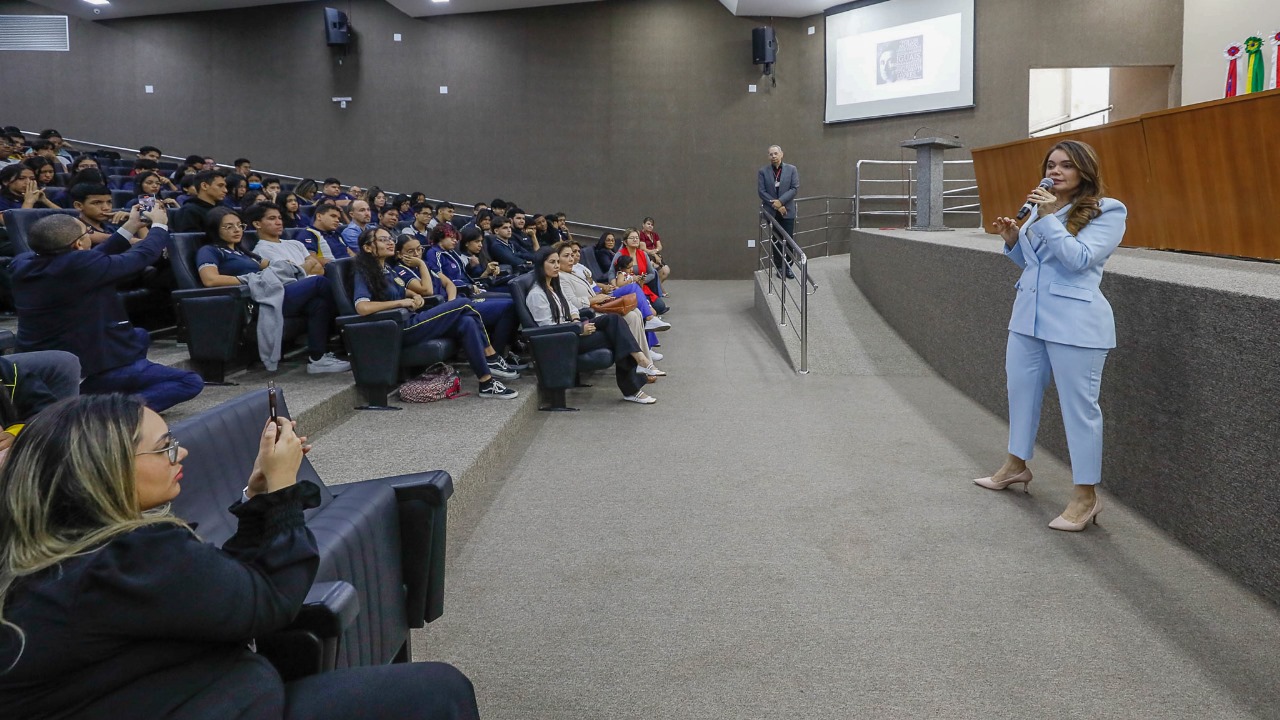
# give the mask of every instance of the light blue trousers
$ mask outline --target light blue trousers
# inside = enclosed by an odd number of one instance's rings
[[[1006,366],[1010,424],[1008,453],[1025,460],[1032,459],[1040,418],[1044,392],[1052,377],[1057,386],[1069,451],[1074,484],[1095,485],[1101,481],[1103,434],[1103,417],[1098,401],[1103,368],[1108,353],[1107,349],[1085,348],[1045,341],[1010,331],[1006,354]]]

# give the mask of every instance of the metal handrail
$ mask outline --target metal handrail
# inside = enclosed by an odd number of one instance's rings
[[[918,199],[912,188],[916,185],[913,169],[917,162],[905,160],[882,160],[860,159],[855,166],[854,229],[860,229],[862,215],[899,216],[913,217],[915,213],[915,203]],[[862,165],[887,165],[908,166],[907,179],[862,179]],[[907,186],[907,194],[890,194],[863,195],[862,188],[863,183],[896,183],[900,184],[905,182]],[[943,183],[970,183],[970,185],[944,190],[943,195],[947,198],[977,198],[979,195],[966,193],[978,189],[972,178],[944,178]],[[906,210],[862,210],[862,200],[904,200],[907,206]],[[974,203],[943,208],[943,213],[966,214],[982,214],[979,205]],[[944,160],[944,165],[973,165],[973,160]]]
[[[798,294],[799,327],[792,321],[791,330],[796,333],[801,345],[801,358],[798,374],[808,374],[808,297],[811,293],[808,289],[811,285],[815,293],[818,286],[809,275],[807,255],[794,239],[781,225],[773,215],[761,208],[759,212],[758,263],[766,273],[768,294],[774,294],[774,275],[778,275],[778,294],[780,302],[779,327],[786,327],[790,318],[787,295],[787,277],[775,268],[773,258],[775,252],[781,252],[785,264],[787,256],[791,258],[791,263],[799,269],[798,289],[793,291],[792,306],[796,305],[795,298]],[[774,246],[779,239],[783,246],[780,250]]]
[[[1029,137],[1033,137],[1038,133],[1080,120],[1098,114],[1108,112],[1114,109],[1114,104],[1109,106],[1064,120],[1029,132]]]
[[[63,140],[76,146],[85,145],[122,152],[138,153],[137,149],[117,146],[90,141],[64,137]],[[571,226],[596,230],[603,232],[621,233],[623,228],[587,223],[568,219],[567,224]],[[255,172],[267,177],[301,181],[308,178],[288,174],[262,170],[255,168]],[[472,207],[473,203],[456,202],[437,198],[425,197],[426,201],[435,204],[446,202],[462,208]],[[176,156],[161,154],[162,158],[173,160],[181,162],[185,161],[185,156]],[[390,196],[405,194],[410,194],[388,189],[383,189]],[[216,167],[231,168],[235,166],[221,163],[215,163]],[[38,133],[23,131],[24,135],[38,137]]]

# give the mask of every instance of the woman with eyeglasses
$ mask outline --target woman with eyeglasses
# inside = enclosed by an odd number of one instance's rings
[[[229,208],[215,208],[207,215],[205,243],[196,254],[196,267],[204,287],[237,286],[245,282],[244,276],[266,269],[270,261],[241,248],[245,226],[239,213]],[[307,326],[308,363],[306,372],[313,374],[347,372],[351,364],[339,359],[327,349],[329,335],[336,313],[333,305],[329,281],[324,275],[309,275],[284,285],[283,317],[305,319]]]
[[[55,404],[32,420],[16,441],[0,473],[0,665],[0,705],[7,720],[58,718],[272,718],[472,719],[478,717],[473,685],[458,669],[439,663],[414,663],[338,670],[285,683],[266,659],[249,648],[251,641],[286,627],[298,613],[320,565],[317,545],[302,513],[320,502],[319,488],[296,477],[308,445],[289,422],[265,422],[248,485],[228,511],[240,521],[237,532],[220,549],[201,541],[193,528],[171,514],[167,504],[181,493],[186,451],[161,417],[133,396],[108,394],[75,398]]]
[[[481,314],[462,299],[456,299],[425,309],[425,300],[422,294],[411,289],[406,281],[396,274],[390,262],[396,251],[395,241],[385,228],[376,227],[365,230],[358,239],[359,251],[354,260],[353,304],[358,315],[369,315],[386,310],[405,309],[412,313],[404,329],[403,345],[409,347],[439,338],[452,338],[461,347],[479,382],[479,397],[512,399],[518,396],[518,392],[503,385],[497,378],[510,380],[519,378],[519,374],[509,368],[491,345]]]

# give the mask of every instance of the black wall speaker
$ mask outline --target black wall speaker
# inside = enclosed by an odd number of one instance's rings
[[[347,46],[350,42],[350,28],[348,18],[346,14],[336,9],[327,7],[324,9],[327,44],[331,46]]]
[[[752,39],[753,57],[753,65],[772,64],[776,62],[776,41],[775,32],[772,27],[758,27],[753,29]]]

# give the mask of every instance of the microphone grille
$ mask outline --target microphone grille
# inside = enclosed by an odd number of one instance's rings
[[[1054,185],[1054,181],[1048,177],[1042,179],[1039,185],[1043,188],[1048,189]]]

